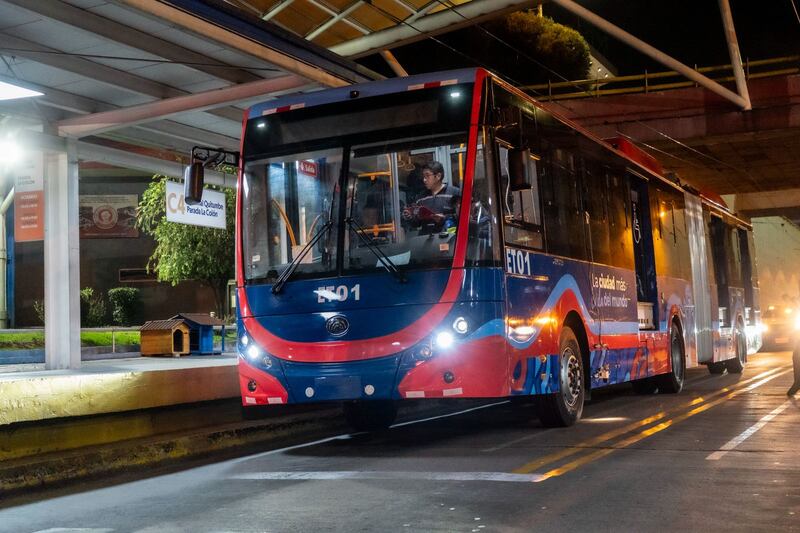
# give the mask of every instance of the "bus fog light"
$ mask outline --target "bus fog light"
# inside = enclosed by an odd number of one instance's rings
[[[257,384],[255,380],[249,380],[247,387],[248,391],[253,392],[255,392],[257,388]]]
[[[454,341],[453,335],[448,332],[440,332],[436,337],[436,343],[437,347],[444,349],[451,347]]]
[[[443,374],[443,378],[444,382],[448,384],[452,383],[455,379],[455,378],[454,374],[450,371],[448,371]]]
[[[453,324],[453,328],[457,333],[462,335],[467,333],[469,329],[469,325],[467,320],[463,317],[458,317]]]
[[[374,394],[375,390],[374,386],[370,384],[369,384],[364,387],[364,391],[366,395],[370,396]]]

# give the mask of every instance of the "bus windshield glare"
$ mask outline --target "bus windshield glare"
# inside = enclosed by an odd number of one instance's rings
[[[291,279],[318,278],[383,270],[386,266],[380,255],[399,270],[446,268],[452,264],[466,162],[468,102],[448,103],[452,93],[425,90],[393,105],[399,116],[386,113],[379,101],[372,116],[364,101],[342,104],[327,110],[312,109],[303,116],[256,119],[256,125],[248,125],[249,140],[245,143],[256,156],[246,161],[242,186],[243,200],[243,263],[246,281],[273,283],[293,261],[298,262]],[[348,104],[358,108],[359,122],[340,122]],[[338,120],[340,136],[320,140],[323,131],[334,130]],[[319,231],[324,233],[301,259],[297,259]],[[274,131],[257,143],[259,129]],[[340,194],[343,176],[347,194]],[[378,130],[375,124],[389,126]],[[286,154],[287,147],[297,149]],[[280,140],[288,144],[271,144]]]

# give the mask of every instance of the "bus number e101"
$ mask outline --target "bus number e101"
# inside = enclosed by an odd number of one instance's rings
[[[506,267],[507,273],[511,274],[527,276],[531,276],[531,270],[530,253],[525,251],[520,250],[506,249]]]
[[[351,297],[356,301],[360,301],[360,284],[357,284],[349,288],[346,285],[318,287],[314,292],[318,295],[317,303],[324,303],[327,301],[337,301],[342,302]]]

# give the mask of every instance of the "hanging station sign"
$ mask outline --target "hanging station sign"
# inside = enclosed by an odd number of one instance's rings
[[[186,204],[184,194],[183,184],[171,181],[166,181],[166,208],[167,220],[171,222],[209,227],[220,229],[226,229],[226,201],[224,193],[208,189],[204,189],[201,203],[194,205]]]

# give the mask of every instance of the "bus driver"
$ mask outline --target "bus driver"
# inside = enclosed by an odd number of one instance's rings
[[[444,170],[442,164],[436,161],[431,161],[423,166],[422,173],[423,182],[429,194],[417,200],[416,205],[407,207],[403,213],[403,217],[411,222],[411,226],[425,226],[435,231],[446,229],[448,225],[454,226],[461,197],[461,190],[457,187],[444,183]]]

